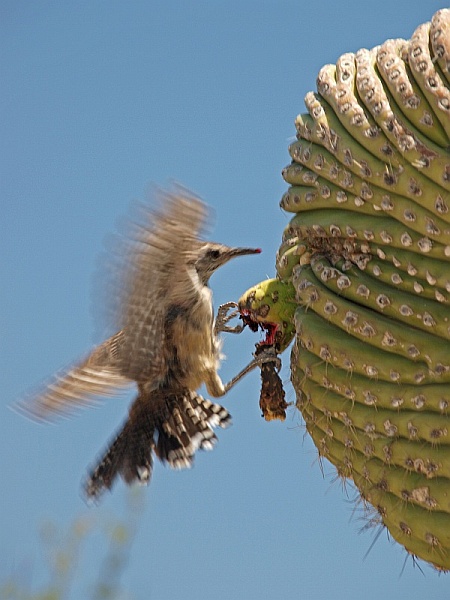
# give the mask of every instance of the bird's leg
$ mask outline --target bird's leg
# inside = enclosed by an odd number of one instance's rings
[[[239,314],[239,310],[234,310],[230,313],[230,309],[237,309],[238,305],[236,302],[230,301],[219,306],[216,318],[214,324],[214,333],[216,336],[220,333],[225,332],[238,334],[242,332],[245,326],[244,324],[239,324],[233,327],[227,325],[228,322]]]
[[[228,382],[224,387],[225,393],[229,391],[234,385],[248,373],[252,371],[255,367],[260,367],[264,364],[270,362],[275,363],[275,368],[279,371],[281,367],[281,361],[278,357],[273,347],[268,347],[258,355],[239,373]]]

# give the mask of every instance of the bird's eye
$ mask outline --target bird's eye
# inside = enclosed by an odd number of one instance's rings
[[[216,249],[217,250],[210,250],[209,254],[210,258],[215,259],[219,258],[220,254],[220,251]]]

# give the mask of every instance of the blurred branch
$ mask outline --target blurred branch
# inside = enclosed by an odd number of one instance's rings
[[[87,514],[76,518],[65,533],[52,522],[45,522],[40,531],[41,554],[45,557],[48,584],[40,591],[32,590],[31,577],[25,578],[23,570],[19,569],[4,582],[0,582],[0,600],[70,600],[73,583],[78,579],[88,590],[86,597],[95,600],[130,600],[132,595],[121,588],[121,578],[128,564],[132,545],[144,507],[144,496],[140,487],[127,491],[125,513],[123,519],[116,516],[110,517],[99,514]],[[99,531],[107,545],[106,553],[98,552],[99,559],[98,578],[94,583],[84,582],[78,569],[83,557],[83,547],[94,533]]]

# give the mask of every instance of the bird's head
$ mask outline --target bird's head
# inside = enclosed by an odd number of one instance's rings
[[[211,242],[207,242],[200,247],[197,258],[195,262],[195,267],[200,279],[204,285],[207,285],[210,277],[217,269],[233,258],[240,256],[260,253],[262,249],[255,248],[230,247],[222,244]]]

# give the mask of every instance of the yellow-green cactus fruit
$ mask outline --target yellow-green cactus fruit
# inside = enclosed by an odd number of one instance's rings
[[[370,503],[389,532],[411,554],[444,571],[450,567],[450,73],[450,9],[437,11],[430,22],[418,27],[409,40],[389,40],[373,49],[344,54],[334,65],[325,65],[319,72],[316,91],[305,96],[307,112],[296,117],[297,140],[289,147],[291,162],[282,172],[289,187],[279,205],[293,216],[284,231],[276,261],[277,277],[257,285],[242,296],[239,304],[247,322],[278,330],[280,353],[295,335],[291,356],[291,377],[301,415],[321,457],[328,459],[342,477],[353,481],[365,503]]]

